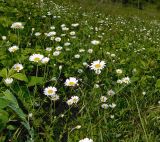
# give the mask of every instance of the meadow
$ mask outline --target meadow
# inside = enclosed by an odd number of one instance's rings
[[[59,0],[53,1],[43,0],[39,1],[35,0],[0,0],[0,104],[0,142],[160,142],[160,45],[160,21],[158,12],[153,10],[151,15],[148,10],[141,11],[131,8],[122,9],[116,6],[114,11],[111,5],[107,11],[102,4],[98,7],[89,3],[84,4],[66,0],[62,2]]]

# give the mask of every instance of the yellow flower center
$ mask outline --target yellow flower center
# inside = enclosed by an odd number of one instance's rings
[[[33,61],[37,62],[41,59],[38,57],[37,57],[33,59],[35,60]]]
[[[48,90],[48,94],[52,94],[54,91],[52,90]]]
[[[75,85],[75,82],[69,82],[70,87],[71,86]]]
[[[17,65],[16,70],[20,70],[20,67],[18,66]]]
[[[100,64],[96,64],[95,67],[96,68],[100,68],[102,66]]]

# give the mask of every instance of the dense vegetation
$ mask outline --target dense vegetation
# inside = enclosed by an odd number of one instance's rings
[[[93,10],[89,4],[85,6],[81,4],[77,1],[72,4],[70,0],[60,1],[61,0],[51,1],[45,0],[41,1],[33,0],[6,0],[0,2],[0,41],[0,142],[66,142],[152,142],[160,142],[160,73],[159,74],[160,66],[160,22],[157,17],[151,18],[146,16],[136,15],[136,10],[132,11],[132,15],[124,16],[126,15],[113,14],[112,11],[102,12],[99,9]],[[133,1],[127,1],[132,3]]]

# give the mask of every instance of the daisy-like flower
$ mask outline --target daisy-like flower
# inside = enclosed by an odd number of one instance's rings
[[[130,82],[130,78],[128,77],[124,77],[123,79],[122,77],[122,82],[126,84],[129,84]]]
[[[103,96],[101,96],[100,101],[102,102],[106,102],[107,101],[107,97]]]
[[[44,56],[40,54],[34,54],[30,56],[29,59],[29,60],[33,62],[37,62],[41,61]]]
[[[35,35],[36,36],[40,36],[42,34],[40,32],[36,32]]]
[[[70,25],[73,27],[78,27],[80,25],[78,23],[74,23]]]
[[[78,85],[78,80],[76,78],[72,77],[68,78],[70,79],[66,79],[65,84],[65,86],[74,86]]]
[[[53,50],[52,49],[51,47],[47,47],[45,50],[49,52]]]
[[[42,58],[41,62],[44,64],[48,63],[50,59],[51,58],[45,57],[43,58]]]
[[[114,94],[116,93],[112,90],[110,90],[106,93],[110,96],[116,95]]]
[[[74,36],[76,34],[75,31],[71,31],[70,34],[72,36]]]
[[[70,46],[72,44],[68,42],[67,42],[63,44],[65,45],[63,46]]]
[[[57,50],[59,51],[62,50],[63,47],[59,46],[57,46],[56,49]]]
[[[90,55],[93,51],[93,49],[88,49],[88,53],[90,53]]]
[[[108,109],[109,107],[109,105],[107,104],[103,104],[100,106],[104,109]]]
[[[79,100],[79,97],[77,96],[72,96],[71,98],[74,104],[77,104]]]
[[[9,85],[13,82],[13,78],[8,78],[4,79],[5,84]]]
[[[51,96],[51,100],[55,101],[59,100],[59,95],[54,94],[56,95]]]
[[[19,47],[15,45],[13,46],[8,49],[10,53],[11,52],[14,52],[18,50],[19,48]]]
[[[93,140],[88,138],[85,138],[79,141],[80,142],[93,142]]]
[[[56,37],[54,40],[57,42],[60,42],[61,40],[61,38],[60,37]]]
[[[90,67],[92,71],[93,70],[98,74],[100,74],[102,69],[104,68],[106,63],[104,61],[96,60],[98,61],[93,61],[93,64],[92,62]]]
[[[53,31],[48,33],[47,34],[48,37],[55,36],[57,34],[55,33],[57,32]]]
[[[20,22],[16,22],[12,24],[11,27],[13,29],[23,29],[24,27],[22,23]]]
[[[13,68],[14,70],[18,72],[23,69],[23,65],[18,63],[14,65]]]
[[[77,104],[79,100],[79,97],[77,96],[72,96],[71,99],[68,100],[67,103],[69,105]]]
[[[81,55],[77,54],[73,56],[77,59],[81,57],[79,56]]]
[[[96,40],[93,40],[92,39],[91,44],[96,45],[100,44],[100,41]]]
[[[109,107],[114,108],[117,106],[115,105],[117,104],[113,103],[109,105]]]
[[[2,40],[6,40],[8,38],[6,36],[2,36]]]
[[[123,71],[122,70],[122,69],[118,69],[117,68],[116,73],[120,75],[120,73],[121,75]]]
[[[53,30],[55,29],[55,26],[51,26],[50,29]]]
[[[73,100],[72,99],[68,99],[70,100],[66,100],[68,101],[66,102],[69,106],[73,104]]]
[[[55,51],[54,53],[53,51],[53,56],[59,56],[61,52],[59,51]]]
[[[44,89],[44,94],[47,96],[52,96],[56,95],[56,93],[57,89],[54,87],[50,86]]]

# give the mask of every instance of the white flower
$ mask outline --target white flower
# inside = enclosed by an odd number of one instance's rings
[[[42,59],[44,56],[40,54],[34,54],[30,56],[29,59],[29,60],[33,62],[37,62],[37,63],[42,60]]]
[[[68,31],[70,29],[66,27],[62,27],[63,32],[64,31]]]
[[[64,24],[62,24],[61,27],[66,27],[66,25]]]
[[[67,103],[69,105],[77,104],[79,100],[79,97],[77,96],[72,96],[71,99],[68,100]]]
[[[76,78],[72,77],[68,78],[70,79],[66,79],[65,84],[65,86],[76,86],[78,84],[78,80]]]
[[[113,119],[114,117],[114,115],[110,115],[110,118]]]
[[[40,36],[42,34],[40,32],[36,32],[35,35],[36,36]]]
[[[93,70],[98,74],[100,74],[102,69],[104,68],[106,63],[104,61],[96,60],[98,61],[93,61],[93,64],[92,62],[90,67],[92,71]]]
[[[77,96],[72,96],[71,98],[74,104],[77,104],[79,100],[79,97]]]
[[[93,49],[88,49],[88,53],[90,53],[90,55],[93,51]]]
[[[53,52],[53,56],[60,56],[58,55],[62,52],[58,51],[54,51],[56,52]]]
[[[108,109],[109,105],[108,107],[108,104],[103,104],[100,106],[104,109]]]
[[[100,44],[100,41],[96,40],[92,40],[91,42],[93,45],[97,45]]]
[[[56,37],[55,40],[56,42],[60,42],[61,40],[61,38],[60,37]]]
[[[42,58],[41,62],[44,64],[48,63],[50,59],[51,58],[45,57],[43,58]]]
[[[60,50],[58,51],[62,50],[62,47],[61,46],[57,46],[56,49],[56,50]]]
[[[67,46],[71,45],[71,43],[67,42],[63,44],[65,45],[63,46]]]
[[[28,116],[30,118],[32,118],[33,114],[31,113],[29,113]]]
[[[49,52],[52,51],[52,48],[48,47],[45,49],[45,50]]]
[[[93,142],[93,140],[88,138],[85,138],[79,141],[80,142]]]
[[[74,36],[76,34],[75,31],[71,31],[70,34],[72,36]]]
[[[56,32],[54,31],[47,33],[47,36],[50,37],[56,35]]]
[[[106,93],[110,96],[116,95],[114,94],[116,93],[112,90],[110,90]]]
[[[115,105],[117,104],[113,103],[109,105],[109,107],[114,108],[117,106]]]
[[[11,78],[7,78],[5,79],[4,80],[5,84],[10,85],[13,81],[13,79]]]
[[[6,40],[7,39],[6,36],[2,36],[2,40]]]
[[[79,57],[80,59],[80,55],[78,54],[74,55],[74,57],[78,59]]]
[[[144,95],[146,95],[146,92],[144,91],[141,93]]]
[[[14,52],[18,50],[19,48],[19,47],[15,45],[13,46],[8,49],[10,53],[11,52]]]
[[[73,100],[72,99],[68,99],[70,100],[67,100],[67,103],[69,106],[73,104]]]
[[[94,84],[94,88],[96,88],[96,89],[100,87],[99,84]]]
[[[55,101],[59,100],[59,95],[55,95],[57,94],[51,96],[51,100]]]
[[[50,29],[53,30],[55,29],[55,26],[51,26]]]
[[[81,127],[81,125],[78,125],[74,128],[76,129],[80,129]]]
[[[130,78],[128,77],[124,77],[123,79],[122,77],[122,82],[126,84],[129,84],[130,82]]]
[[[115,57],[116,55],[115,54],[111,54],[111,57]]]
[[[62,65],[60,65],[59,68],[59,70],[62,70]]]
[[[118,74],[122,74],[123,70],[122,72],[122,69],[117,69],[116,72]]]
[[[80,54],[81,53],[86,51],[83,49],[79,49]]]
[[[11,27],[13,29],[23,29],[24,27],[22,23],[20,22],[16,22],[12,24]]]
[[[78,27],[80,25],[78,23],[74,23],[70,25],[73,27]]]
[[[54,96],[56,93],[57,89],[54,87],[50,86],[44,89],[44,94],[47,96]]]
[[[14,65],[13,68],[14,70],[18,72],[23,69],[23,65],[18,63]]]
[[[103,102],[106,102],[107,101],[107,97],[103,96],[102,95],[100,99],[102,103]]]
[[[118,84],[122,84],[124,82],[122,80],[118,79],[117,82]]]

